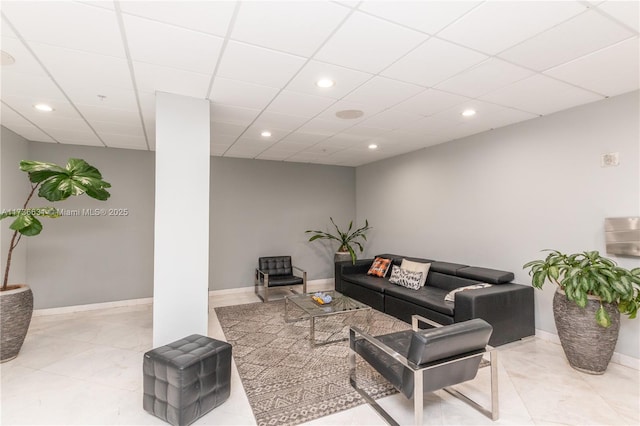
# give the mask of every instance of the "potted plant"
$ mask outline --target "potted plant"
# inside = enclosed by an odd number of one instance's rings
[[[20,169],[28,174],[31,185],[31,189],[22,208],[0,212],[0,220],[10,217],[14,219],[9,227],[13,231],[7,255],[2,285],[0,289],[0,345],[0,363],[14,358],[18,355],[29,326],[33,310],[33,297],[31,289],[25,284],[8,285],[12,254],[23,236],[34,236],[40,234],[43,226],[38,217],[58,218],[60,214],[55,207],[33,208],[28,207],[33,196],[38,189],[38,196],[52,202],[65,200],[70,197],[85,194],[95,199],[107,200],[111,194],[104,188],[110,188],[110,184],[102,180],[102,175],[97,169],[81,159],[70,158],[64,168],[51,163],[33,161],[20,161]]]
[[[603,374],[612,356],[618,337],[620,313],[635,319],[640,305],[640,267],[629,270],[618,266],[613,260],[601,256],[597,250],[567,255],[556,250],[544,250],[550,252],[544,260],[535,260],[527,263],[522,267],[529,270],[533,287],[541,289],[547,281],[555,283],[557,288],[553,301],[554,318],[563,350],[571,366],[577,370],[593,374]]]
[[[357,239],[361,238],[366,241],[366,232],[371,229],[366,219],[365,221],[365,225],[362,227],[352,231],[353,225],[353,221],[351,221],[346,232],[342,232],[335,223],[333,219],[330,217],[332,223],[336,230],[337,236],[326,232],[315,230],[307,230],[306,233],[313,233],[314,235],[309,238],[309,242],[320,239],[326,239],[338,241],[340,245],[334,259],[336,262],[351,259],[354,264],[357,258],[357,254],[353,247],[353,245],[357,246],[362,253],[363,251],[363,244]]]

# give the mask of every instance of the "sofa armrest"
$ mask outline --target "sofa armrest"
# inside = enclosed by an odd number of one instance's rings
[[[533,287],[516,284],[501,284],[486,288],[455,293],[454,321],[459,322],[475,318],[483,319],[492,325],[494,329],[489,345],[495,346],[527,337],[535,334],[534,303],[534,294]]]
[[[373,259],[361,259],[356,261],[354,265],[351,261],[347,261],[339,262],[335,263],[335,290],[339,292],[343,292],[342,281],[342,275],[347,274],[366,273],[370,267],[373,262]]]

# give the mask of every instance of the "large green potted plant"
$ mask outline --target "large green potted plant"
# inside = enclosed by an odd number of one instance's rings
[[[360,238],[366,242],[366,232],[371,229],[366,219],[365,221],[365,225],[352,231],[353,227],[353,221],[350,222],[346,232],[341,231],[335,223],[331,216],[330,219],[336,230],[336,235],[327,232],[316,230],[307,230],[306,233],[314,233],[309,239],[310,242],[320,239],[325,239],[338,241],[340,245],[333,260],[339,261],[351,259],[354,264],[357,258],[357,254],[353,246],[359,248],[360,252],[363,252],[363,247],[362,242],[357,240]]]
[[[0,219],[14,218],[9,227],[13,231],[6,259],[3,281],[0,290],[0,363],[16,358],[21,348],[29,326],[33,310],[33,293],[27,284],[8,284],[12,255],[23,236],[29,237],[39,235],[43,227],[38,217],[58,218],[61,213],[54,207],[29,208],[29,204],[35,194],[51,202],[61,201],[70,197],[84,194],[98,200],[106,200],[111,195],[106,189],[112,186],[103,180],[100,171],[81,159],[70,158],[64,168],[55,164],[35,161],[20,161],[20,169],[28,174],[31,187],[22,208],[0,211]]]
[[[606,369],[613,354],[619,333],[620,313],[635,319],[640,305],[640,267],[630,270],[620,267],[612,260],[601,256],[597,250],[572,254],[565,254],[555,250],[544,250],[550,253],[542,260],[534,260],[525,264],[523,268],[528,269],[532,279],[532,285],[540,290],[547,281],[558,285],[553,301],[554,317],[562,347],[571,366],[577,370],[593,374],[603,374]]]

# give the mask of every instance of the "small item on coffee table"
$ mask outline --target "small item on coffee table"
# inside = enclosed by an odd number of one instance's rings
[[[321,292],[316,292],[313,296],[312,294],[312,299],[317,303],[321,305],[327,304],[331,302],[333,298],[329,295]]]

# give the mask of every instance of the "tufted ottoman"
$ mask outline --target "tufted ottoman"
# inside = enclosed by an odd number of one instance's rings
[[[209,411],[223,403],[230,396],[230,379],[232,348],[230,344],[207,337],[195,334],[163,346],[159,347],[145,353],[143,362],[144,386],[143,409],[175,426],[187,426]]]

